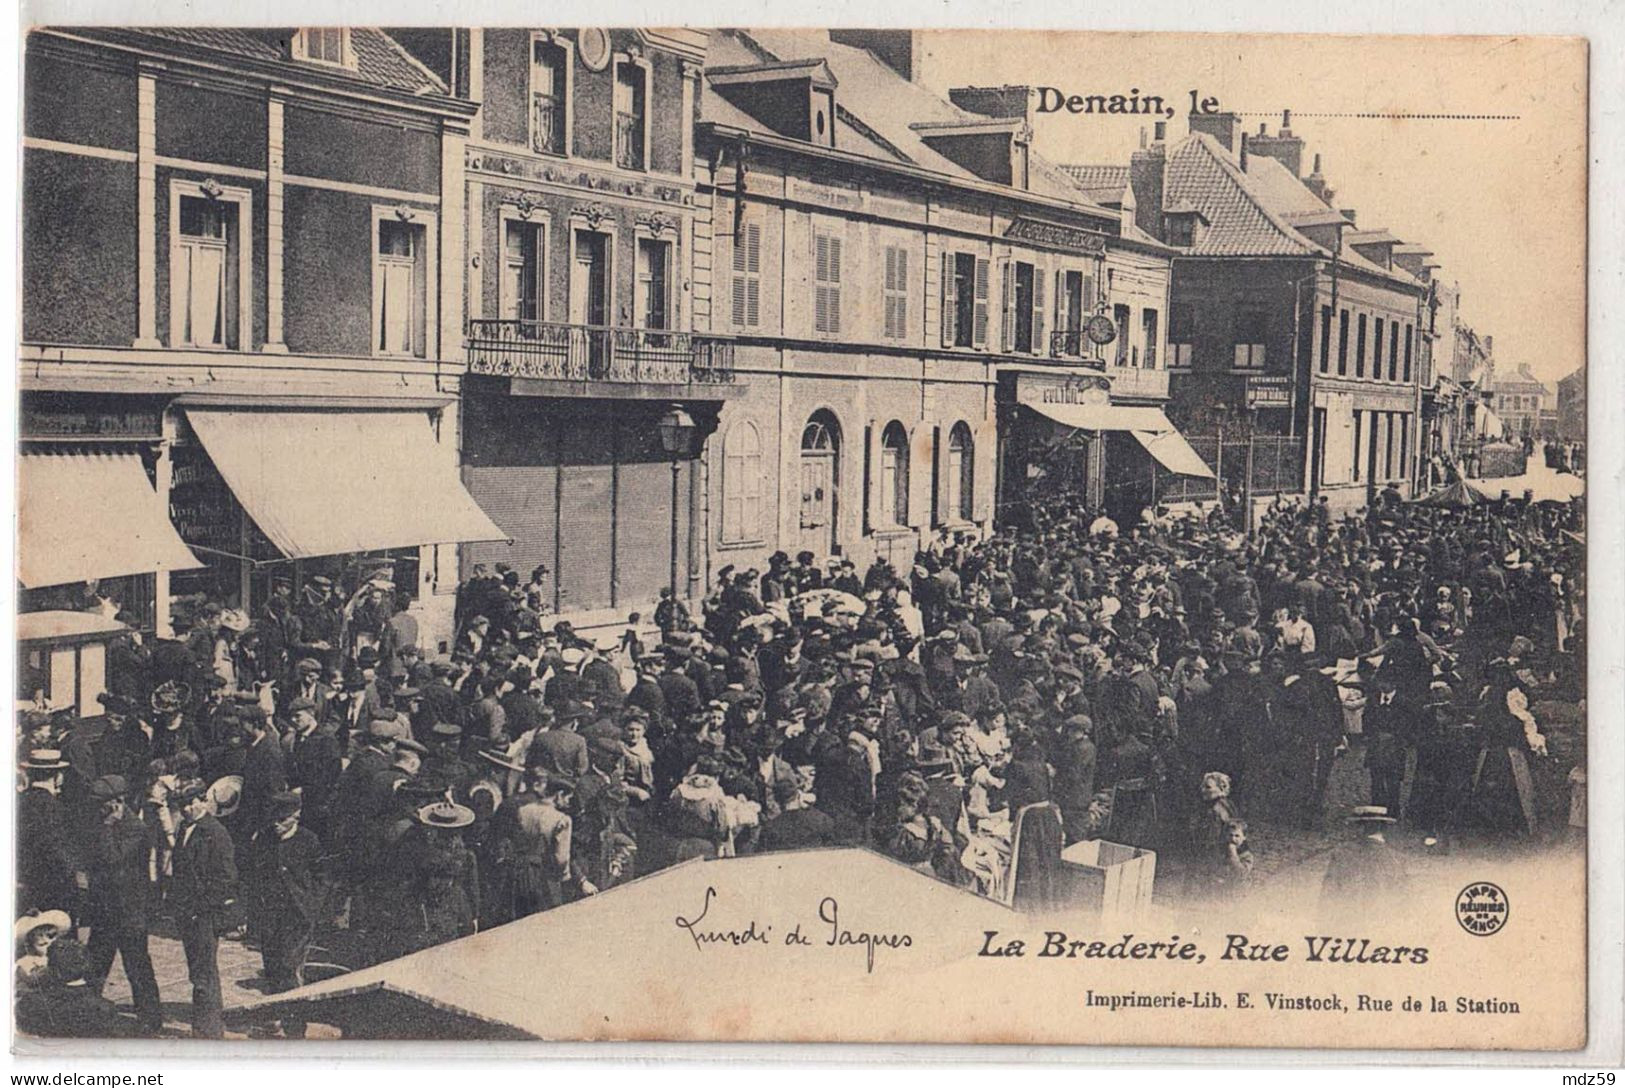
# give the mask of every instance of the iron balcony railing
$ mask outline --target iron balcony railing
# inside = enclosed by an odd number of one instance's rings
[[[1059,359],[1073,359],[1094,363],[1098,365],[1103,363],[1098,354],[1098,347],[1091,341],[1083,330],[1053,330],[1050,335],[1050,356]]]
[[[532,146],[535,151],[550,154],[564,154],[564,118],[562,104],[556,96],[536,92],[532,97]]]
[[[695,383],[715,384],[733,382],[733,342],[676,331],[554,323],[517,319],[473,319],[468,322],[468,353],[471,373],[496,376],[563,380],[680,385]]]
[[[617,111],[615,122],[615,164],[622,169],[640,171],[645,168],[644,155],[644,121],[642,115]]]

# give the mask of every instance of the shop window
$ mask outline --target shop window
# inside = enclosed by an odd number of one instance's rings
[[[728,431],[723,443],[723,501],[722,535],[724,543],[742,543],[761,539],[761,504],[763,466],[761,437],[757,426],[749,420],[738,420]]]
[[[909,449],[907,433],[900,422],[894,421],[886,425],[882,433],[881,450],[880,524],[899,526],[907,524],[908,508]]]

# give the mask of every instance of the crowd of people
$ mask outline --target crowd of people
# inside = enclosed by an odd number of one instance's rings
[[[100,995],[115,958],[122,956],[140,1032],[157,1032],[163,1019],[147,936],[166,926],[185,946],[194,1032],[223,1033],[218,941],[233,937],[257,946],[270,993],[307,980],[315,947],[329,969],[358,968],[547,910],[690,858],[812,847],[866,847],[979,894],[1009,901],[1012,837],[1031,806],[1054,806],[1066,843],[1095,838],[1156,850],[1181,894],[1230,896],[1256,878],[1248,824],[1323,829],[1334,817],[1327,787],[1338,761],[1359,761],[1370,777],[1357,820],[1407,824],[1441,850],[1465,836],[1528,840],[1568,826],[1571,796],[1584,782],[1583,726],[1541,720],[1541,707],[1580,705],[1586,683],[1582,507],[1504,501],[1460,510],[1401,503],[1395,493],[1344,519],[1320,503],[1277,503],[1245,533],[1219,513],[1150,511],[1125,526],[1076,502],[1016,510],[986,539],[943,532],[905,569],[775,553],[762,571],[724,568],[696,608],[665,594],[646,626],[637,615],[615,633],[590,638],[546,614],[548,571],[477,570],[458,592],[453,652],[427,657],[389,579],[279,587],[256,615],[208,606],[185,640],[115,645],[101,720],[21,712],[18,1024],[37,1034],[112,1034],[122,1023]]]

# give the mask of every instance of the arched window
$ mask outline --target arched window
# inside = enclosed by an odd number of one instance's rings
[[[881,444],[881,461],[880,516],[876,522],[881,524],[906,525],[908,518],[908,505],[909,453],[907,432],[899,422],[893,421],[883,429]]]
[[[722,533],[724,542],[747,542],[761,539],[762,446],[759,428],[749,419],[740,419],[730,427],[723,442]]]
[[[962,421],[955,424],[950,433],[946,471],[947,494],[945,515],[949,520],[972,521],[974,486],[974,449],[973,440],[969,427]]]

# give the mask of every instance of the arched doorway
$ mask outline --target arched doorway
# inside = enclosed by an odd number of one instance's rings
[[[839,456],[841,438],[840,427],[832,412],[820,409],[807,421],[801,440],[799,458],[800,505],[799,512],[799,550],[811,551],[820,558],[832,554],[835,547],[838,506]]]

